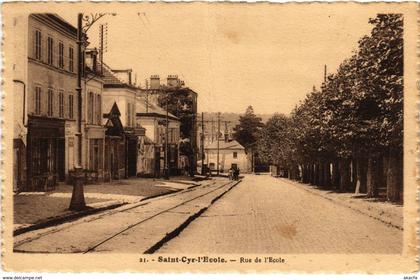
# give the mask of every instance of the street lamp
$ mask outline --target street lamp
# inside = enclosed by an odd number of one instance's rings
[[[82,90],[81,83],[82,85],[83,65],[84,66],[82,45],[86,45],[87,43],[85,35],[92,25],[105,15],[105,13],[85,15],[83,13],[79,13],[77,23],[77,50],[78,58],[77,85],[76,89],[78,97],[78,117],[77,124],[78,130],[77,134],[78,140],[78,162],[74,169],[73,180],[73,190],[69,210],[83,210],[86,206],[83,187],[84,174],[82,164],[82,140],[83,142],[82,133]]]

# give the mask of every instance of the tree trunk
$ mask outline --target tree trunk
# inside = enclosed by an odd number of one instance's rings
[[[333,163],[332,178],[332,188],[333,190],[337,190],[339,188],[340,180],[340,175],[338,165],[338,163],[336,159]]]
[[[351,191],[354,192],[355,192],[357,181],[357,164],[358,164],[356,159],[354,157],[351,162]]]
[[[309,165],[310,175],[310,184],[313,185],[315,184],[314,167],[314,165],[312,163]]]
[[[378,192],[382,182],[381,178],[383,177],[383,172],[382,157],[380,156],[370,156],[368,161],[367,176],[367,197],[378,197],[379,193]]]
[[[318,169],[319,186],[322,187],[326,186],[325,185],[324,174],[324,164],[323,162],[319,162],[318,165],[319,166]]]
[[[366,193],[367,175],[367,159],[365,158],[359,157],[357,158],[356,171],[356,178],[357,176],[356,183],[356,188],[355,193]]]
[[[351,183],[350,178],[350,167],[349,160],[344,158],[343,158],[339,160],[339,165],[340,179],[340,183],[339,188],[340,192],[346,192],[349,188]]]
[[[386,183],[387,189],[387,199],[392,202],[397,202],[403,197],[400,197],[401,191],[403,187],[402,181],[402,159],[401,152],[397,149],[390,147],[389,149],[388,166],[386,175],[387,181],[386,179],[387,185]]]
[[[315,163],[314,166],[314,185],[319,186],[319,167],[318,163]]]
[[[326,189],[330,189],[331,187],[331,179],[330,162],[328,161],[326,162],[324,162],[324,186]]]

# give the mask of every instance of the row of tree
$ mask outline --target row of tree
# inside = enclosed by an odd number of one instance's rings
[[[366,193],[368,197],[377,197],[383,195],[390,201],[402,201],[403,171],[403,17],[399,14],[380,14],[369,21],[373,26],[371,34],[360,39],[358,49],[350,58],[343,61],[335,74],[329,75],[318,91],[314,88],[307,96],[293,111],[290,116],[275,114],[260,130],[256,147],[261,158],[286,170],[290,178],[302,180],[303,182],[342,192],[354,191],[360,193]]]

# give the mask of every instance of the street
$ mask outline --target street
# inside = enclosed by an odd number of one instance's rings
[[[388,226],[378,221],[320,197],[306,192],[290,184],[285,184],[278,180],[267,175],[246,175],[243,181],[227,195],[216,203],[177,237],[164,246],[157,253],[331,253],[401,253],[403,231]]]
[[[379,221],[321,197],[311,194],[287,181],[274,178],[268,175],[246,175],[238,185],[223,178],[216,178],[205,183],[201,186],[129,206],[57,226],[20,235],[15,238],[15,252],[87,253],[118,252],[143,253],[328,253],[378,253],[389,254],[402,252],[402,230],[389,226]]]

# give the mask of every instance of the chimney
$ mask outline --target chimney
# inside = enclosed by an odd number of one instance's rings
[[[159,89],[160,87],[160,79],[159,75],[151,75],[150,80],[150,89]]]
[[[129,69],[128,72],[128,84],[131,85],[132,85],[132,69]]]
[[[94,49],[89,49],[85,51],[85,65],[90,68],[93,72],[97,72],[97,58],[98,52],[96,48]]]
[[[177,75],[168,75],[167,80],[167,86],[170,87],[179,87],[180,85],[180,80],[179,80]]]

